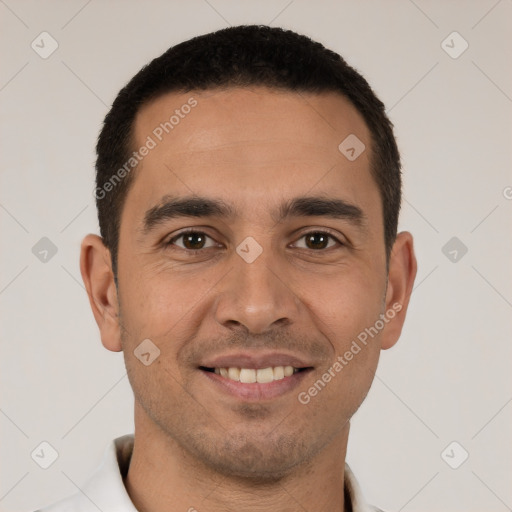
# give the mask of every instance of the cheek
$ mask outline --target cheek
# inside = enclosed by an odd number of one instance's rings
[[[308,308],[312,312],[316,327],[331,344],[332,357],[318,373],[313,387],[306,391],[306,399],[322,394],[315,401],[318,407],[330,407],[337,411],[338,417],[350,417],[357,409],[367,393],[373,380],[380,353],[379,333],[373,336],[368,334],[368,329],[375,325],[382,311],[382,299],[384,295],[385,284],[379,274],[365,269],[350,268],[335,279],[325,280],[322,287],[309,288],[316,291],[308,296]]]
[[[338,275],[320,279],[316,276],[314,279],[306,277],[303,281],[304,290],[310,290],[303,295],[309,309],[318,320],[318,327],[332,342],[337,351],[344,349],[345,345],[365,329],[373,325],[378,318],[382,307],[385,288],[385,283],[378,273],[367,268],[357,268],[353,266],[342,270]]]
[[[377,270],[364,267],[353,267],[347,273],[329,287],[317,312],[329,329],[330,339],[334,349],[333,359],[323,371],[330,374],[323,376],[329,381],[329,390],[324,397],[332,406],[341,408],[348,417],[355,412],[366,395],[373,380],[380,353],[379,332],[369,331],[378,320],[382,310],[385,287],[385,280]]]
[[[142,270],[134,267],[131,272],[127,271],[121,282],[123,283],[122,294],[122,308],[125,313],[127,323],[138,329],[143,336],[149,338],[160,338],[177,324],[182,322],[208,288],[208,284],[201,279],[192,279],[175,272],[171,279],[172,270],[153,267],[147,267]]]

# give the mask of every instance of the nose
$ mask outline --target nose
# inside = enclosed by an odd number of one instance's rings
[[[291,288],[283,271],[275,262],[265,256],[265,252],[254,261],[249,264],[237,255],[234,256],[234,267],[226,276],[223,282],[215,304],[215,316],[218,323],[225,327],[231,328],[242,325],[251,333],[258,334],[274,329],[278,326],[284,326],[294,323],[299,318],[300,310],[300,301]]]

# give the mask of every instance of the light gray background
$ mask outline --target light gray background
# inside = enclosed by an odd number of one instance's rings
[[[103,349],[79,273],[79,245],[85,233],[98,231],[93,194],[94,146],[101,122],[119,89],[143,64],[179,41],[232,24],[261,23],[290,28],[314,38],[340,53],[364,74],[386,105],[395,127],[404,162],[405,195],[400,227],[414,233],[419,269],[405,330],[396,347],[384,353],[370,394],[352,422],[348,459],[369,501],[389,511],[503,511],[512,509],[512,445],[511,312],[512,304],[511,267],[512,181],[511,170],[512,43],[512,0],[452,1],[269,1],[197,0],[188,2],[0,0],[1,68],[1,163],[0,218],[2,238],[0,287],[1,327],[1,472],[0,505],[1,511],[29,511],[77,491],[97,465],[111,438],[133,431],[133,398],[121,355]],[[29,455],[44,440],[60,453],[54,465],[43,471]],[[48,31],[60,46],[48,59],[42,59],[30,46],[42,31]],[[457,469],[450,468],[440,454],[454,440],[469,452],[469,458]],[[470,45],[456,60],[446,53],[441,43],[456,30]],[[44,264],[31,251],[40,238],[49,237],[59,251]],[[441,249],[454,235],[468,248],[467,254],[452,263]],[[445,43],[460,50],[461,39]],[[460,456],[458,450],[448,452],[452,461]]]

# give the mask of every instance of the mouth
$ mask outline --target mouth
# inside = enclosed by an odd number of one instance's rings
[[[199,369],[203,371],[213,373],[222,377],[233,381],[247,384],[256,383],[264,384],[276,381],[282,380],[295,374],[312,369],[312,367],[294,367],[290,365],[284,366],[271,366],[264,368],[251,368],[229,367],[210,367],[200,366]]]
[[[208,379],[209,386],[207,392],[221,393],[246,402],[254,402],[272,399],[286,394],[298,387],[308,373],[313,371],[314,367],[307,362],[290,354],[278,353],[251,353],[247,352],[222,356],[203,362],[197,368],[204,377]]]

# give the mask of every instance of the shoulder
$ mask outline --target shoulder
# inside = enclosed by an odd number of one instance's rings
[[[345,486],[345,497],[348,507],[351,512],[384,512],[382,509],[368,504],[364,497],[362,490],[356,478],[349,465],[345,462],[344,488]]]
[[[67,496],[52,504],[41,508],[34,512],[111,512],[121,510],[125,512],[137,512],[125,488],[123,479],[127,472],[133,447],[134,434],[129,434],[112,440],[106,447],[101,463],[89,478],[74,494]]]

